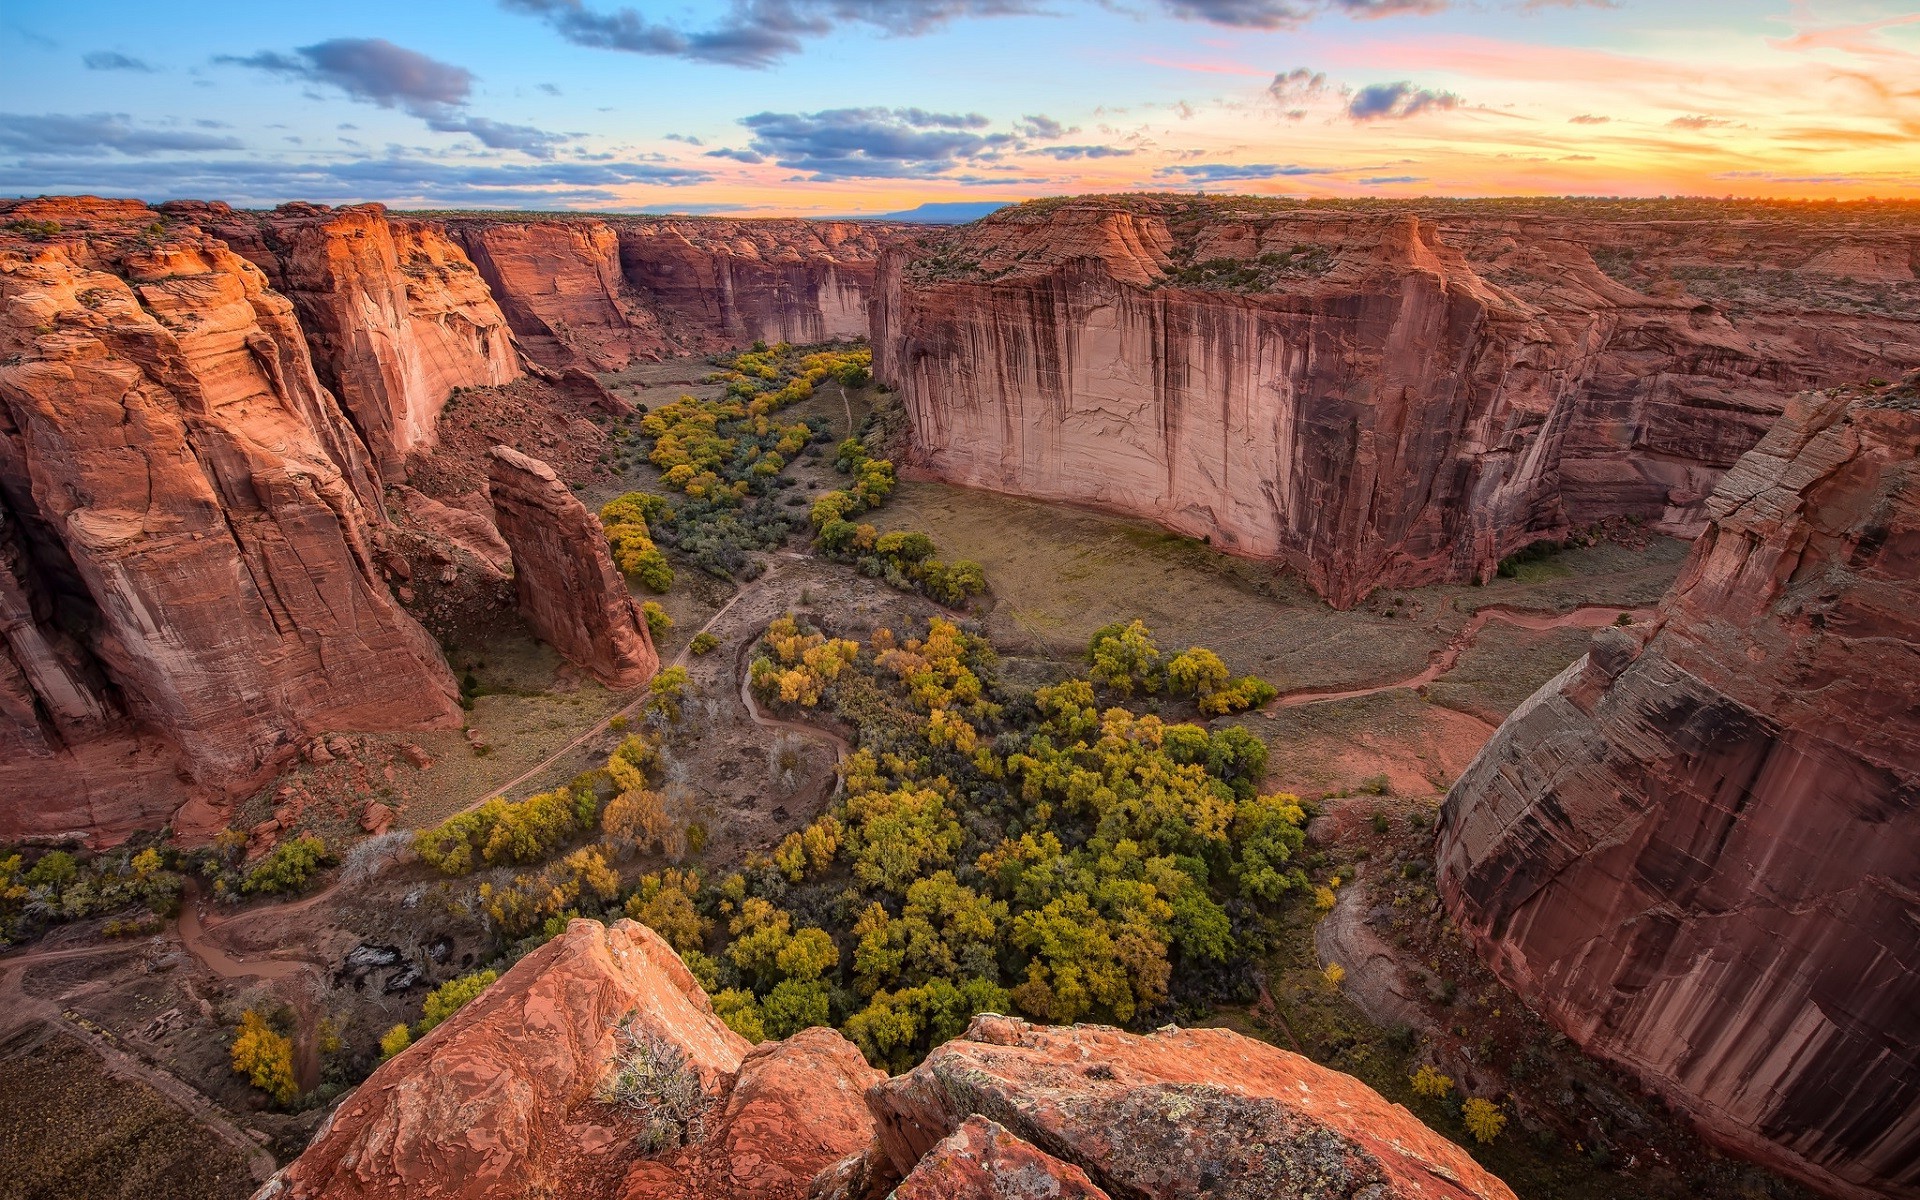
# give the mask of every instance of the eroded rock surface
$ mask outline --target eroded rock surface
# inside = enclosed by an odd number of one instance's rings
[[[489,490],[498,528],[511,550],[517,603],[532,630],[564,657],[615,689],[639,686],[658,670],[659,662],[645,619],[613,564],[600,522],[545,463],[503,445],[492,450]]]
[[[377,730],[458,725],[457,689],[433,642],[394,601],[374,561],[383,515],[378,478],[356,432],[316,376],[292,306],[253,265],[201,230],[130,202],[83,199],[12,203],[0,249],[0,622],[0,837],[77,834],[105,841],[169,823],[186,835],[218,829],[233,798],[257,786],[313,735],[333,729]]]
[[[1338,607],[1376,588],[1482,578],[1516,548],[1607,517],[1633,517],[1686,537],[1700,531],[1713,482],[1760,437],[1794,391],[1920,365],[1920,287],[1907,263],[1920,262],[1920,233],[1910,216],[1868,228],[1810,222],[1651,221],[1590,215],[1569,206],[1522,220],[1464,206],[1395,213],[1247,201],[1109,197],[1019,205],[964,228],[893,246],[884,254],[872,306],[876,377],[901,391],[911,423],[913,466],[955,483],[1141,515],[1235,553],[1285,560]],[[1824,256],[1839,242],[1885,264],[1886,281],[1863,297],[1835,282]],[[1764,285],[1736,292],[1734,278]]]
[[[575,920],[563,935],[530,954],[456,1015],[380,1068],[341,1104],[307,1150],[259,1193],[260,1200],[445,1200],[512,1200],[532,1195],[609,1199],[636,1154],[637,1119],[594,1098],[615,1056],[618,1028],[628,1022],[680,1050],[711,1095],[726,1090],[749,1047],[714,1015],[705,994],[668,945],[643,925]]]
[[[892,1200],[1108,1200],[1108,1194],[1093,1183],[1081,1169],[1047,1154],[985,1117],[973,1116],[920,1160],[899,1187],[892,1192]]]
[[[506,321],[487,286],[461,247],[436,224],[389,218],[380,204],[336,208],[292,203],[267,214],[234,214],[224,206],[177,206],[180,211],[204,210],[204,225],[264,269],[274,288],[294,301],[319,377],[349,413],[387,480],[403,480],[408,456],[432,448],[439,414],[455,388],[508,384],[521,373]]]
[[[1606,630],[1590,652],[1511,715],[1449,795],[1440,836],[1439,861],[1446,903],[1498,974],[1585,1048],[1632,1070],[1723,1143],[1845,1196],[1920,1196],[1920,750],[1920,374],[1895,387],[1804,395],[1721,482],[1708,505],[1712,520],[1647,634]]]
[[[880,1148],[898,1178],[908,1177],[923,1159],[974,1115],[987,1117],[1048,1154],[1078,1166],[1106,1193],[1142,1200],[1204,1195],[1230,1200],[1267,1200],[1274,1197],[1511,1198],[1511,1191],[1460,1149],[1355,1079],[1231,1031],[1168,1029],[1143,1037],[1100,1026],[1042,1027],[1016,1018],[982,1015],[961,1038],[938,1047],[918,1068],[872,1089],[868,1100],[878,1119]]]

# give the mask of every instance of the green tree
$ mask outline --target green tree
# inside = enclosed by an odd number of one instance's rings
[[[458,1010],[477,997],[498,978],[498,972],[491,970],[486,970],[455,978],[441,985],[428,994],[424,1003],[422,1017],[416,1028],[421,1037],[454,1015]]]

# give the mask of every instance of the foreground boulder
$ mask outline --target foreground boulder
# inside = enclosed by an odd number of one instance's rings
[[[612,562],[601,525],[547,464],[503,445],[492,450],[489,491],[500,533],[511,548],[519,609],[533,631],[569,661],[586,670],[614,689],[642,685],[658,671],[659,663],[645,620]]]
[[[1166,1030],[1144,1038],[1101,1026],[1049,1028],[987,1014],[909,1074],[889,1080],[836,1031],[818,1027],[752,1049],[719,1021],[692,975],[657,934],[632,922],[573,921],[561,937],[529,955],[456,1016],[378,1070],[342,1104],[303,1155],[258,1193],[256,1200],[495,1200],[536,1195],[572,1200],[877,1200],[897,1187],[900,1200],[1142,1200],[1203,1195],[1225,1200],[1513,1200],[1510,1192],[1462,1151],[1356,1080],[1227,1030]],[[607,1090],[639,1037],[681,1078],[696,1077],[704,1105],[667,1138]]]
[[[1140,1200],[1204,1195],[1224,1200],[1306,1197],[1512,1199],[1510,1190],[1459,1148],[1360,1082],[1296,1055],[1228,1031],[1168,1029],[1143,1037],[1100,1026],[1042,1027],[1011,1017],[981,1015],[962,1037],[937,1048],[918,1068],[874,1088],[868,1098],[879,1123],[879,1151],[899,1179],[974,1116],[985,1116],[1049,1155],[1081,1167],[1106,1193]]]
[[[1447,798],[1438,845],[1442,890],[1451,912],[1498,974],[1586,1049],[1629,1068],[1720,1142],[1839,1195],[1920,1197],[1920,946],[1915,927],[1920,881],[1920,373],[1895,387],[1804,395],[1728,474],[1709,503],[1713,520],[1646,634],[1612,629],[1505,722]]]
[[[715,1016],[705,994],[672,950],[651,930],[626,920],[612,926],[576,919],[563,935],[532,953],[446,1023],[381,1067],[342,1104],[303,1155],[259,1192],[259,1200],[353,1200],[357,1198],[499,1200],[535,1195],[606,1196],[634,1157],[640,1129],[629,1113],[594,1101],[618,1048],[618,1030],[626,1023],[678,1049],[709,1094],[724,1090],[750,1047]]]

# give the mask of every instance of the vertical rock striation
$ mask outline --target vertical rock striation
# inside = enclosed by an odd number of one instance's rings
[[[1699,532],[1712,482],[1758,438],[1794,389],[1920,363],[1920,322],[1900,309],[1822,312],[1826,327],[1794,337],[1790,314],[1704,298],[1669,280],[1643,291],[1606,273],[1575,237],[1468,209],[1396,214],[1229,199],[1207,201],[1114,197],[1024,205],[884,252],[871,313],[876,376],[901,391],[911,423],[911,466],[955,483],[1141,515],[1240,555],[1285,560],[1336,606],[1349,606],[1373,588],[1475,579],[1519,547],[1607,517],[1633,517],[1686,537]],[[1861,239],[1892,258],[1920,239],[1910,226]],[[1599,241],[1620,231],[1602,220],[1578,235]],[[1778,288],[1814,296],[1796,275]],[[1669,265],[1704,290],[1689,262]],[[1816,303],[1800,301],[1799,327]]]
[[[545,463],[503,445],[492,450],[489,491],[499,531],[511,549],[518,606],[534,632],[568,660],[614,688],[636,687],[652,677],[660,666],[646,623],[614,566],[599,521]]]
[[[636,359],[660,359],[668,346],[658,314],[622,275],[619,237],[606,222],[581,219],[524,222],[458,221],[452,229],[481,273],[519,343],[529,356],[554,371],[577,365],[592,371],[620,370]]]
[[[1438,844],[1443,896],[1496,972],[1586,1049],[1631,1069],[1721,1142],[1841,1195],[1920,1197],[1920,582],[1920,373],[1898,387],[1810,394],[1794,401],[1763,441],[1728,472],[1708,504],[1712,520],[1648,632],[1613,630],[1505,722],[1448,796]]]
[[[289,301],[270,290],[258,269],[194,227],[170,226],[135,201],[20,202],[9,210],[16,222],[51,221],[57,230],[0,242],[0,629],[5,630],[0,743],[25,751],[0,761],[0,837],[79,833],[110,840],[145,826],[201,831],[221,824],[227,801],[258,784],[318,732],[457,725],[456,686],[429,637],[394,603],[373,562],[372,542],[383,519],[377,478],[359,438],[315,375]]]

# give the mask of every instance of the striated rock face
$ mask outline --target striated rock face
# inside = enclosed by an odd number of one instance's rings
[[[1402,213],[1219,201],[1120,197],[1031,204],[885,251],[871,309],[877,376],[902,392],[911,423],[913,466],[951,482],[1138,514],[1236,553],[1286,561],[1338,607],[1378,588],[1484,577],[1513,549],[1605,517],[1632,516],[1686,537],[1698,533],[1714,480],[1761,435],[1793,390],[1920,363],[1920,323],[1898,302],[1874,310],[1820,295],[1790,270],[1766,308],[1751,296],[1705,299],[1670,278],[1643,290],[1604,272],[1584,246],[1624,237],[1680,256],[1674,231],[1499,219],[1483,209]],[[1717,248],[1721,271],[1792,256],[1792,230]],[[1843,232],[1891,259],[1920,245],[1909,215],[1907,227]],[[1797,262],[1805,262],[1835,235],[1800,227]],[[1665,269],[1704,288],[1688,261]]]
[[[1447,798],[1438,857],[1446,903],[1498,973],[1585,1048],[1631,1069],[1721,1142],[1840,1195],[1920,1197],[1920,664],[1920,373],[1898,387],[1805,395],[1726,476],[1708,504],[1712,520],[1648,634],[1615,630],[1508,719]]]
[[[868,304],[881,248],[905,237],[912,227],[876,222],[780,220],[659,219],[624,222],[617,226],[622,269],[629,283],[654,299],[668,331],[685,351],[713,350],[760,340],[801,344],[860,337],[868,333]]]
[[[575,920],[562,937],[532,953],[442,1027],[383,1066],[342,1105],[303,1154],[260,1192],[255,1200],[382,1197],[440,1200],[549,1195],[584,1200],[844,1200],[893,1194],[905,1198],[1145,1198],[1200,1195],[1267,1200],[1512,1199],[1512,1193],[1456,1147],[1355,1080],[1226,1030],[1164,1031],[1145,1038],[1098,1026],[1048,1028],[987,1014],[908,1075],[888,1080],[836,1032],[818,1027],[751,1050],[718,1020],[691,975],[656,934],[634,923]],[[627,1019],[685,1056],[710,1097],[701,1137],[650,1156],[637,1148],[638,1119],[592,1098],[616,1060],[616,1028]]]
[[[382,1066],[341,1105],[305,1152],[259,1192],[260,1200],[359,1200],[515,1199],[531,1195],[607,1197],[634,1154],[635,1118],[593,1100],[616,1050],[616,1030],[625,1020],[682,1051],[709,1093],[725,1089],[749,1047],[714,1015],[705,994],[671,949],[652,930],[626,920],[612,926],[576,919],[563,935],[522,959],[496,983],[421,1041]]]
[[[600,522],[546,464],[503,445],[492,451],[489,491],[500,533],[511,548],[518,604],[530,627],[564,657],[614,688],[638,687],[657,672],[659,663],[645,620],[612,562]]]
[[[265,270],[274,288],[294,302],[321,380],[344,405],[388,481],[403,480],[408,455],[432,448],[439,415],[454,388],[503,384],[519,377],[520,369],[506,322],[481,276],[462,249],[434,224],[390,219],[377,203],[338,209],[294,203],[267,214],[235,214],[207,206],[206,226]]]
[[[635,359],[659,359],[669,345],[658,314],[622,275],[620,242],[614,230],[604,222],[589,220],[554,220],[530,222],[460,221],[450,226],[480,271],[520,345],[537,361],[556,370],[575,364],[594,371],[620,370]]]
[[[383,520],[378,481],[359,438],[315,375],[290,302],[268,289],[260,270],[193,226],[172,224],[134,201],[25,201],[6,209],[10,222],[54,221],[55,233],[10,232],[0,239],[0,428],[0,747],[0,838],[80,833],[106,841],[169,822],[186,834],[219,827],[229,799],[253,788],[318,732],[457,725],[456,687],[430,638],[394,603],[373,562],[372,543]]]
[[[1102,1026],[1043,1027],[1015,1018],[981,1015],[963,1037],[937,1048],[920,1066],[871,1090],[868,1100],[879,1121],[879,1148],[900,1178],[973,1116],[986,1116],[1046,1153],[1078,1165],[1108,1194],[1152,1200],[1203,1193],[1229,1200],[1303,1196],[1510,1198],[1512,1193],[1464,1152],[1358,1081],[1288,1052],[1224,1030],[1164,1030],[1142,1038]]]

